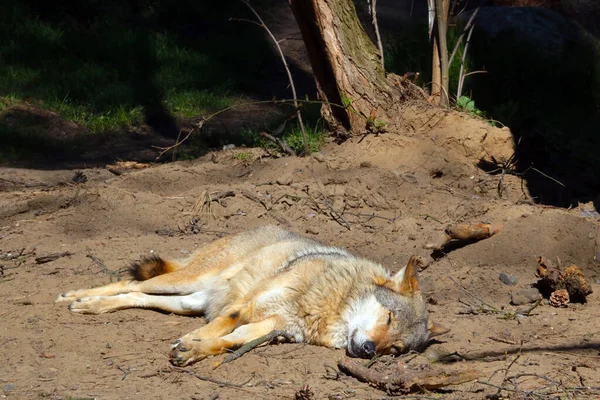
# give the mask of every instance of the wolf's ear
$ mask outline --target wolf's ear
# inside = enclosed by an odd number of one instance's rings
[[[383,286],[399,294],[406,296],[410,296],[419,291],[418,281],[416,275],[416,266],[418,262],[418,258],[416,256],[412,256],[409,261],[406,267],[402,269],[390,279],[381,282],[381,279],[376,279],[375,283],[381,286]]]
[[[430,338],[444,334],[449,332],[451,330],[450,329],[438,324],[437,324],[430,320],[428,323],[428,328],[429,336]]]

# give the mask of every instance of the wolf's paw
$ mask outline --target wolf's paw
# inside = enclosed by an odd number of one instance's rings
[[[71,302],[76,300],[81,296],[77,296],[78,289],[61,294],[59,294],[55,300],[55,302],[64,302],[69,301]]]
[[[201,360],[208,356],[202,350],[202,342],[199,340],[187,339],[185,337],[178,339],[172,343],[172,347],[170,353],[170,362],[175,366],[182,367]]]
[[[107,308],[103,304],[103,297],[99,296],[89,297],[79,298],[74,301],[68,306],[69,310],[76,313],[85,314],[98,314],[102,313],[107,312]]]

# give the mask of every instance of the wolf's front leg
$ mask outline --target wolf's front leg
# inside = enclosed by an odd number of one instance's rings
[[[194,338],[194,333],[186,335],[175,342],[170,355],[170,360],[173,365],[178,366],[184,366],[203,359],[209,356],[221,354],[229,350],[239,347],[248,342],[266,335],[272,331],[283,328],[282,319],[278,316],[271,316],[261,321],[240,326],[229,334],[221,337],[201,339]]]

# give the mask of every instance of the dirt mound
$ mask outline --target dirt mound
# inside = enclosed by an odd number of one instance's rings
[[[480,160],[509,158],[513,151],[509,133],[455,113],[441,113],[415,106],[405,109],[408,132],[353,139],[341,146],[331,144],[312,157],[272,159],[260,149],[240,149],[218,152],[196,161],[172,163],[115,175],[102,168],[83,170],[88,182],[74,184],[72,171],[0,169],[0,293],[5,303],[0,315],[3,364],[0,373],[4,395],[10,398],[40,397],[61,398],[158,398],[233,398],[291,398],[306,384],[318,398],[380,398],[384,393],[330,369],[345,352],[298,344],[262,347],[213,372],[208,359],[182,371],[170,368],[167,355],[171,341],[205,322],[201,319],[132,310],[97,316],[77,316],[53,302],[56,295],[64,290],[104,284],[117,278],[129,261],[154,252],[170,258],[183,257],[214,238],[262,224],[283,224],[293,230],[381,262],[396,272],[414,253],[432,261],[420,275],[433,318],[453,330],[430,346],[424,355],[430,358],[454,352],[477,359],[467,362],[482,373],[481,383],[462,384],[441,395],[445,398],[481,398],[503,384],[520,394],[529,389],[541,394],[592,386],[600,379],[598,355],[600,316],[597,312],[599,270],[595,258],[599,214],[585,206],[569,210],[525,204],[528,198],[516,176],[487,175],[476,167]],[[536,256],[578,265],[595,289],[587,304],[572,304],[565,308],[554,308],[544,302],[526,317],[510,305],[511,295],[535,283]],[[448,224],[460,222],[501,222],[505,228],[497,235],[432,260],[427,244],[436,238]],[[509,287],[498,278],[501,271],[513,277],[517,284]],[[39,264],[35,258],[56,254],[56,260]],[[516,376],[513,383],[503,382],[505,376]],[[509,373],[493,373],[509,367]]]

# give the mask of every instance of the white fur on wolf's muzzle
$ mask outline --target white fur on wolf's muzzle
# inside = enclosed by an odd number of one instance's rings
[[[374,344],[368,333],[373,330],[377,322],[377,316],[382,305],[376,299],[374,294],[366,298],[359,299],[346,310],[344,317],[348,324],[348,333],[347,348],[350,355],[354,357],[368,357],[373,355],[369,354],[372,343],[374,353]],[[365,345],[370,350],[366,351]]]

